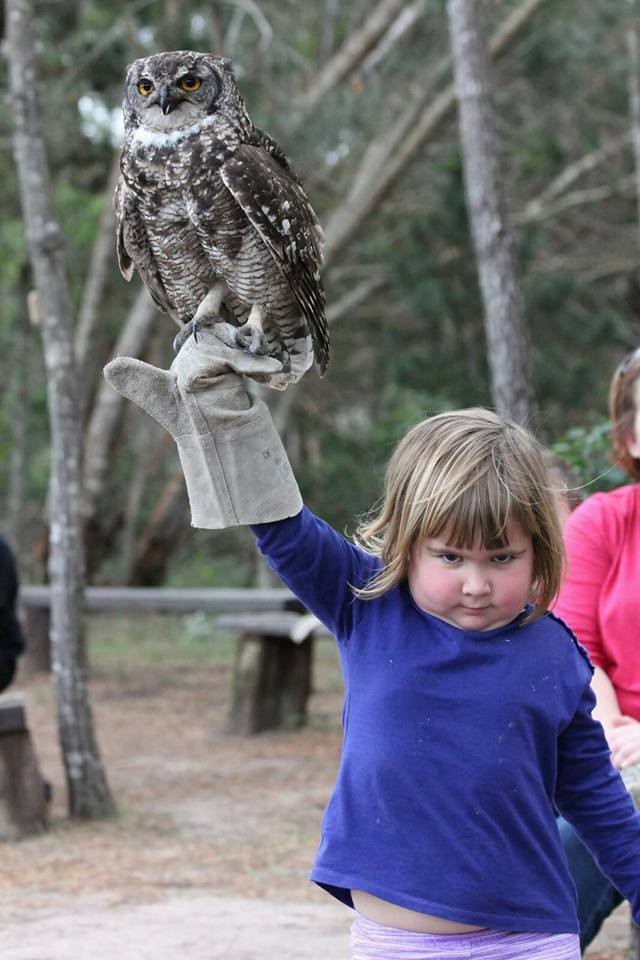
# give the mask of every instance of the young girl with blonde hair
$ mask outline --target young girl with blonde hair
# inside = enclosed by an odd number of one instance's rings
[[[291,518],[254,527],[259,546],[281,578],[337,638],[345,684],[343,751],[336,784],[326,811],[312,880],[356,911],[352,932],[353,960],[481,960],[576,960],[579,956],[575,894],[556,827],[556,808],[572,823],[612,881],[631,900],[636,917],[640,916],[640,819],[611,761],[601,726],[592,719],[591,663],[572,632],[547,609],[559,587],[563,563],[562,538],[542,449],[528,431],[480,408],[432,416],[409,431],[390,459],[383,503],[375,519],[361,527],[356,547],[306,509]]]
[[[111,361],[104,373],[116,389],[142,406],[175,436],[187,484],[194,526],[211,528],[250,523],[272,568],[337,639],[345,685],[343,750],[335,787],[326,810],[312,880],[356,911],[352,929],[353,960],[577,960],[579,952],[576,899],[556,824],[557,810],[569,821],[640,920],[640,818],[611,760],[601,725],[592,719],[591,663],[570,629],[547,609],[560,584],[563,562],[562,539],[542,449],[528,431],[480,408],[432,416],[409,431],[390,459],[384,500],[376,517],[361,528],[356,546],[304,508],[290,466],[265,405],[247,392],[241,375],[268,380],[276,361],[231,350],[211,329],[186,342],[168,372],[129,357]]]

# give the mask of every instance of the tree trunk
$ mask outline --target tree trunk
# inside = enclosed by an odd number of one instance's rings
[[[84,560],[80,514],[81,492],[81,436],[68,290],[64,270],[61,228],[54,217],[48,166],[36,95],[38,86],[32,29],[34,13],[30,0],[7,0],[7,49],[9,56],[10,98],[14,108],[14,149],[31,262],[42,311],[42,329],[47,378],[52,450],[51,463],[51,529],[49,563],[51,589],[52,645],[60,740],[69,793],[69,810],[73,816],[95,817],[113,813],[114,807],[95,738],[89,697],[82,603],[84,584]]]
[[[489,64],[484,38],[482,20],[483,0],[448,0],[447,5],[452,48],[460,134],[464,159],[465,188],[484,308],[485,327],[494,404],[498,412],[521,423],[530,421],[533,411],[533,395],[529,359],[529,347],[523,312],[523,303],[518,281],[514,239],[508,222],[505,198],[500,175],[494,115],[491,102]]]

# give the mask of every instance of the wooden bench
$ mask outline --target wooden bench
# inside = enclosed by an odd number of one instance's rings
[[[226,726],[227,733],[243,735],[255,734],[265,730],[278,728],[293,729],[303,726],[307,719],[307,705],[312,686],[313,637],[319,632],[327,631],[313,615],[291,611],[264,611],[257,613],[223,616],[216,619],[217,626],[238,632],[233,676],[232,699]]]
[[[205,588],[201,589],[126,587],[86,587],[84,595],[85,610],[187,613],[198,611],[217,613],[234,613],[299,608],[299,603],[286,588],[253,589],[247,588]],[[23,660],[24,668],[29,672],[48,672],[50,668],[50,641],[49,637],[50,589],[47,585],[21,585],[18,601],[27,641],[27,649]]]
[[[23,694],[2,694],[0,698],[0,840],[13,840],[20,837],[41,832],[47,828],[47,807],[44,781],[40,773],[26,720],[25,702]]]
[[[251,589],[196,589],[105,587],[88,587],[85,591],[85,609],[108,611],[139,611],[183,613],[197,611],[221,614],[216,620],[218,626],[238,632],[232,691],[232,702],[227,721],[227,732],[248,735],[269,729],[301,727],[306,721],[308,697],[311,691],[312,639],[321,624],[308,614],[287,588]],[[33,672],[50,669],[49,626],[50,592],[48,586],[22,586],[19,600],[28,641],[24,661],[25,670]]]

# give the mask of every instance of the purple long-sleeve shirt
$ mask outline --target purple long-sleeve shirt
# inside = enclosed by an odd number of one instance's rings
[[[524,625],[522,614],[511,623],[482,633],[463,630],[419,609],[404,583],[372,601],[355,598],[350,585],[362,586],[379,566],[377,562],[305,509],[294,518],[254,527],[259,547],[284,582],[337,638],[345,687],[343,750],[335,787],[323,819],[321,841],[311,878],[349,906],[354,888],[405,907],[467,924],[524,932],[578,933],[575,894],[555,822],[556,809],[571,822],[606,874],[631,903],[636,922],[640,921],[640,816],[611,761],[602,728],[590,715],[595,701],[590,686],[592,666],[570,630],[551,613]]]

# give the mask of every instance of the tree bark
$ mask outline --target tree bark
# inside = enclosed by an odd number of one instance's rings
[[[32,28],[34,13],[30,0],[7,0],[7,49],[9,56],[10,98],[14,108],[14,150],[31,262],[42,311],[43,333],[52,446],[51,493],[51,527],[49,565],[51,588],[52,644],[59,733],[69,795],[69,810],[72,816],[97,817],[112,813],[114,806],[95,738],[89,695],[82,603],[84,584],[84,560],[80,514],[81,438],[68,289],[64,272],[62,234],[53,212],[48,164],[36,96],[38,87]]]
[[[515,243],[508,221],[505,196],[500,175],[494,114],[491,102],[489,64],[483,33],[482,0],[448,0],[447,5],[453,57],[460,135],[464,160],[464,175],[471,230],[476,257],[484,309],[484,316],[493,399],[497,412],[521,423],[530,422],[534,406],[529,357],[529,344],[524,318],[523,302],[517,276]]]

